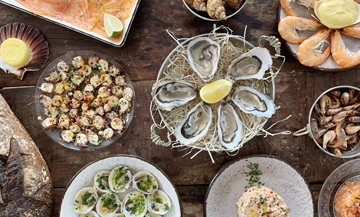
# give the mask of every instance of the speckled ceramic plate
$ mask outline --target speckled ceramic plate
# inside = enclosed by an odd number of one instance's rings
[[[66,191],[63,197],[60,212],[60,217],[78,217],[79,215],[74,211],[74,207],[73,200],[77,192],[82,189],[86,187],[93,187],[93,179],[96,173],[101,170],[106,169],[111,170],[117,166],[121,165],[125,165],[129,167],[130,171],[134,174],[140,171],[147,171],[154,175],[158,179],[159,189],[165,191],[168,195],[171,200],[172,205],[169,212],[163,217],[181,217],[181,210],[179,198],[178,194],[175,187],[165,173],[161,169],[139,157],[128,155],[115,155],[117,156],[108,157],[91,163],[82,168],[72,179],[69,183],[67,187]],[[131,187],[127,191],[123,193],[117,194],[122,202],[126,195],[135,190]]]
[[[312,196],[307,182],[299,172],[287,163],[272,156],[261,155],[238,159],[224,166],[213,179],[208,189],[205,200],[204,208],[205,216],[208,217],[217,217],[221,216],[234,217],[238,216],[236,203],[245,191],[245,188],[248,184],[247,178],[245,172],[249,172],[249,170],[246,166],[250,163],[259,163],[259,168],[263,173],[260,177],[260,181],[265,184],[265,186],[273,190],[283,198],[286,204],[290,209],[290,216],[295,217],[314,217],[314,209]]]

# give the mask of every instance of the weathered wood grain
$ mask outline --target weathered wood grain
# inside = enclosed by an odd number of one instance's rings
[[[154,81],[135,81],[134,85],[136,94],[135,116],[129,128],[120,140],[108,147],[95,152],[80,153],[63,147],[55,143],[44,133],[39,124],[35,113],[34,98],[35,88],[9,89],[0,90],[5,97],[17,116],[35,141],[49,166],[55,187],[65,187],[75,173],[88,163],[104,157],[116,154],[128,154],[140,156],[154,163],[165,171],[176,185],[207,185],[223,165],[235,159],[253,154],[268,154],[277,156],[297,168],[306,178],[310,182],[323,182],[333,170],[347,160],[337,159],[326,155],[313,143],[312,139],[307,136],[297,138],[290,135],[269,136],[265,138],[258,136],[244,145],[236,156],[232,157],[224,153],[219,154],[213,153],[215,164],[213,164],[207,152],[201,153],[191,160],[190,157],[197,152],[193,150],[191,155],[182,157],[191,150],[173,149],[154,145],[150,139],[150,127],[152,123],[149,113],[149,106],[151,98],[150,93],[151,87]],[[288,121],[280,123],[269,131],[278,132],[289,130],[293,131],[306,125],[307,113],[311,105],[308,101],[313,101],[296,92],[288,93],[285,85],[278,85],[277,105],[281,107],[275,115],[269,121],[268,126],[275,122],[288,116],[293,115]],[[301,107],[291,105],[286,99],[293,102],[292,97],[298,97],[297,101]],[[278,80],[282,83],[286,75],[280,74]],[[291,84],[295,89],[297,84]],[[295,77],[298,74],[290,74]],[[320,94],[321,90],[315,93]]]

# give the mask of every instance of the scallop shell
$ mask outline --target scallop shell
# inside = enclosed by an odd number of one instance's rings
[[[21,23],[11,23],[13,24],[8,24],[0,28],[0,46],[6,39],[13,38],[17,38],[23,40],[29,46],[30,50],[30,56],[28,62],[24,66],[18,67],[13,67],[8,65],[4,63],[0,56],[0,68],[7,73],[12,75],[21,80],[22,80],[24,75],[26,71],[37,71],[45,66],[49,57],[49,47],[47,42],[44,37],[39,30],[29,25]]]
[[[161,190],[159,190],[153,194],[149,194],[147,197],[148,207],[148,211],[155,214],[160,215],[164,215],[169,212],[169,211],[171,207],[171,203],[170,199],[167,194],[163,191]]]

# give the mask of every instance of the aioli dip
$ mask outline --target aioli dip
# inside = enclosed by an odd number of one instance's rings
[[[358,9],[356,3],[352,0],[322,0],[315,3],[315,7],[316,13],[318,17],[323,24],[329,28],[341,28],[352,25],[356,20],[358,16]]]

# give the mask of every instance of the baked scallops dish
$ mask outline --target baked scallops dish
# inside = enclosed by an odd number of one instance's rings
[[[67,143],[72,143],[76,146],[83,148],[89,145],[99,146],[102,140],[109,140],[122,131],[125,125],[124,116],[130,111],[133,94],[133,90],[127,86],[124,75],[121,75],[121,71],[116,65],[110,65],[106,59],[101,59],[97,56],[93,56],[87,59],[80,56],[72,57],[71,65],[61,59],[57,65],[56,70],[52,71],[39,88],[42,90],[40,101],[43,105],[43,114],[47,117],[40,123],[45,130],[52,130],[56,128],[61,131],[61,139]]]
[[[250,188],[240,197],[238,202],[236,203],[238,207],[238,216],[241,217],[264,217],[262,216],[269,217],[290,217],[290,209],[286,205],[282,197],[275,192],[268,188],[264,186],[257,186]]]
[[[350,181],[352,182],[348,182],[343,186],[342,186],[336,194],[334,201],[335,203],[335,210],[338,217],[355,217],[360,216],[360,181]]]

